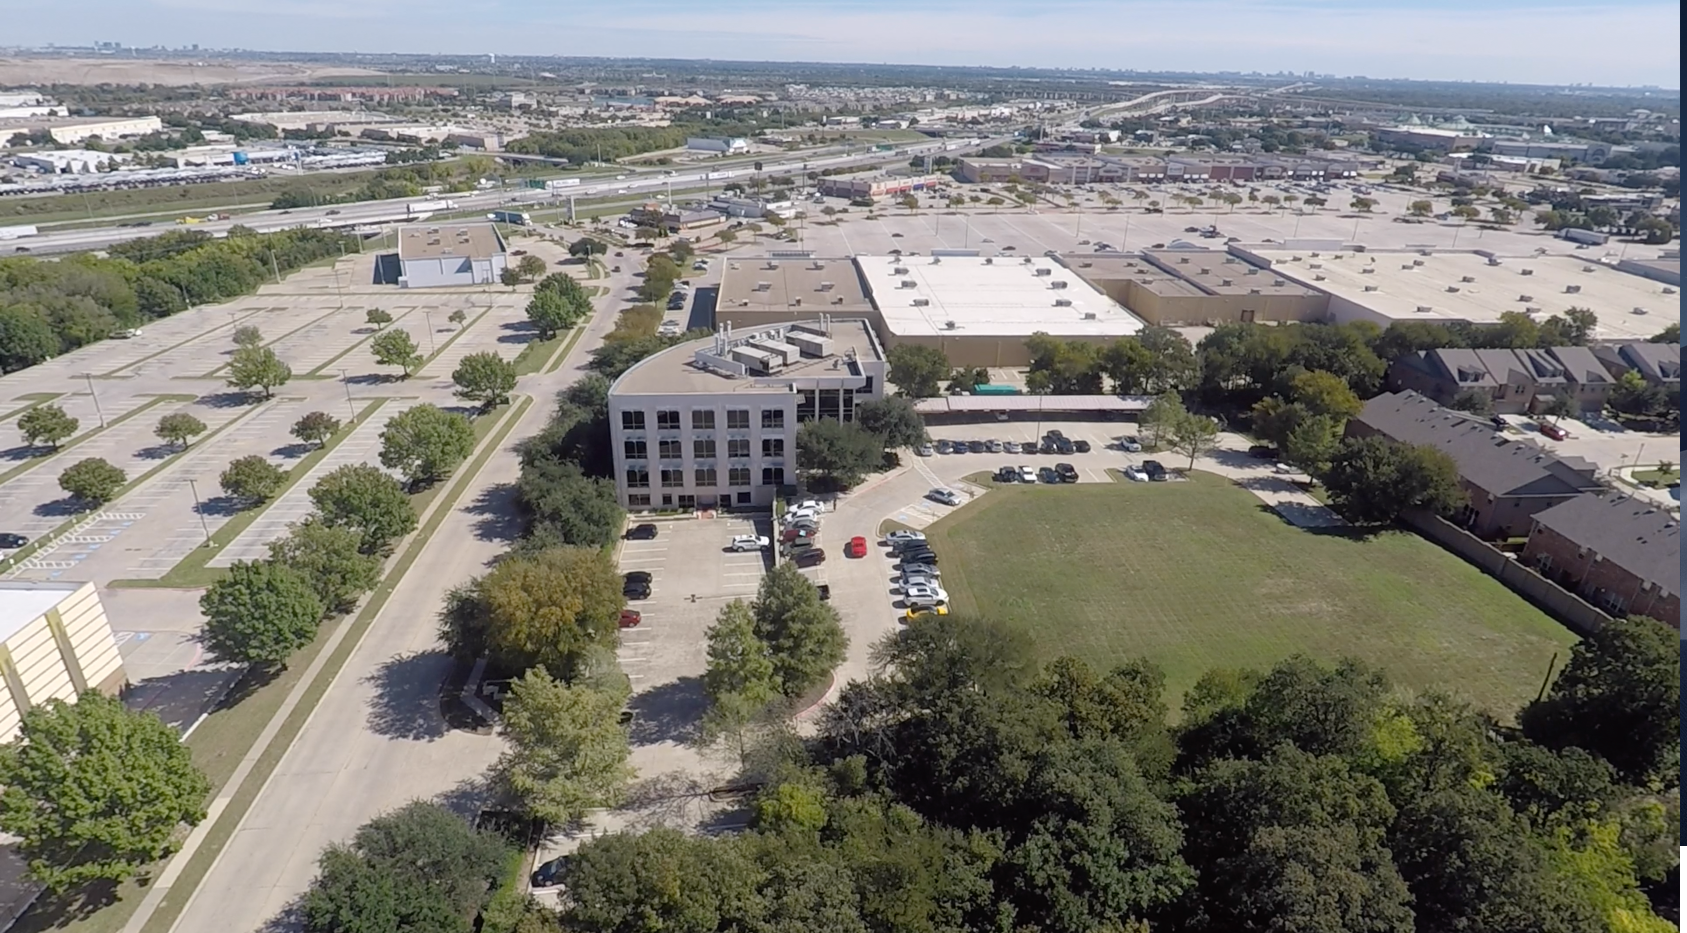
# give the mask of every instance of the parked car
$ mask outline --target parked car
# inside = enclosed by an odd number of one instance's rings
[[[559,886],[562,882],[562,878],[571,857],[564,855],[545,862],[532,872],[530,880],[532,889],[545,888]]]
[[[1038,469],[1037,475],[1040,482],[1048,484],[1055,484],[1061,482],[1059,475],[1052,467],[1045,466]]]
[[[974,440],[967,442],[968,452],[975,453],[984,453],[988,450],[986,443],[982,440]]]
[[[1091,452],[1091,444],[1085,440],[1079,439],[1071,442],[1076,452],[1081,454]]]
[[[1268,445],[1253,445],[1248,448],[1248,453],[1251,457],[1262,459],[1277,460],[1280,456],[1280,452],[1275,447]]]
[[[1541,434],[1554,440],[1561,441],[1567,439],[1569,435],[1567,431],[1559,425],[1546,422],[1538,422],[1538,428]]]
[[[903,623],[912,623],[919,620],[948,615],[948,609],[946,605],[924,606],[914,608],[909,608],[903,615]]]
[[[1122,451],[1129,452],[1142,452],[1142,446],[1137,436],[1133,435],[1127,435],[1122,437],[1119,443],[1119,447]]]
[[[658,535],[658,526],[653,523],[642,523],[631,528],[623,536],[628,540],[648,540],[655,539]]]
[[[129,339],[141,337],[143,334],[143,330],[136,328],[117,330],[110,336],[120,339]]]
[[[933,585],[913,585],[904,588],[903,592],[904,600],[910,604],[917,603],[924,605],[935,605],[947,603],[947,592],[940,587]]]
[[[1059,477],[1061,482],[1068,483],[1076,483],[1079,479],[1079,475],[1074,466],[1069,463],[1058,463],[1055,467],[1055,471]]]
[[[620,611],[618,624],[620,628],[630,628],[638,626],[642,620],[642,616],[639,611],[630,609],[624,609]]]
[[[924,542],[927,538],[922,532],[902,529],[891,531],[884,536],[885,542],[895,549],[899,544],[909,542]]]
[[[945,488],[937,488],[928,492],[926,498],[939,503],[953,507],[963,504],[964,500],[959,494],[952,490]]]
[[[784,514],[781,523],[787,527],[800,522],[808,521],[812,522],[818,520],[818,512],[811,509],[801,509]]]
[[[1019,442],[1009,440],[1002,442],[1001,446],[1002,452],[1011,453],[1019,453]]]
[[[1272,472],[1279,475],[1291,475],[1299,472],[1294,466],[1282,462],[1278,462],[1272,467]]]
[[[817,547],[811,547],[799,551],[793,554],[792,560],[799,568],[817,566],[825,561],[825,552]]]
[[[789,515],[799,512],[818,512],[822,510],[823,506],[818,500],[812,499],[805,499],[797,502],[788,503],[786,507],[786,514]]]
[[[0,533],[0,549],[9,550],[13,550],[21,548],[28,544],[29,538],[23,535],[15,533]]]
[[[902,569],[921,565],[936,566],[939,560],[935,552],[928,548],[910,550],[900,555]]]
[[[904,578],[911,577],[923,577],[937,580],[941,579],[941,571],[933,564],[905,564],[900,569]]]
[[[867,551],[867,543],[864,536],[855,536],[848,541],[845,547],[845,551],[846,557],[853,558],[865,558]]]
[[[1490,417],[1490,421],[1496,430],[1504,431],[1509,427],[1508,423],[1502,415],[1495,414]]]
[[[998,453],[1003,452],[1003,445],[999,440],[993,439],[985,441],[986,447],[986,451],[992,453]]]
[[[921,444],[916,450],[917,455],[923,457],[931,457],[936,452],[932,444]]]
[[[650,598],[652,587],[647,583],[627,583],[623,589],[623,597],[629,600],[643,600]]]
[[[1007,483],[1013,483],[1018,482],[1019,476],[1018,470],[1014,467],[1009,466],[1005,466],[1000,468],[994,473],[993,477],[996,482]]]
[[[636,583],[648,585],[652,582],[653,578],[652,574],[647,571],[633,571],[624,574],[624,584],[631,585]]]
[[[735,552],[758,551],[769,546],[769,540],[766,536],[748,535],[736,535],[730,540],[729,549]]]
[[[1022,483],[1037,483],[1037,473],[1033,468],[1027,465],[1023,465],[1017,468],[1018,476],[1018,481]]]
[[[1065,437],[1062,431],[1057,429],[1051,429],[1044,433],[1044,439],[1060,439]]]
[[[1169,476],[1165,467],[1157,461],[1153,460],[1147,460],[1142,465],[1143,470],[1148,476],[1151,481],[1160,482],[1168,480]]]
[[[1123,474],[1128,480],[1136,482],[1148,482],[1149,478],[1148,474],[1138,466],[1130,465],[1123,470]]]
[[[936,441],[935,447],[937,454],[949,454],[955,452],[953,443],[946,439]]]

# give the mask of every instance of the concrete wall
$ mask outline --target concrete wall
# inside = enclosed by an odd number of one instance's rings
[[[1160,295],[1135,280],[1095,282],[1113,298],[1148,323],[1159,325],[1211,325],[1236,322],[1320,322],[1328,319],[1328,300],[1325,296],[1263,295]]]
[[[1610,620],[1610,616],[1488,544],[1440,517],[1424,513],[1402,515],[1402,523],[1498,579],[1507,586],[1579,634],[1588,635]]]
[[[20,629],[0,647],[0,741],[10,741],[17,733],[23,712],[55,698],[72,702],[79,693],[91,689],[113,694],[124,685],[126,679],[114,637],[94,585],[88,582],[66,596],[59,604]]]
[[[1658,587],[1549,528],[1536,523],[1522,556],[1523,562],[1566,588],[1584,594],[1592,603],[1626,614],[1647,615],[1678,629],[1680,621],[1680,596]]]

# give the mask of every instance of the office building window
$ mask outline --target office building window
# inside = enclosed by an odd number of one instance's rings
[[[634,488],[648,488],[650,484],[649,471],[643,468],[629,468],[626,472],[626,484],[629,489]]]
[[[750,440],[746,438],[734,438],[728,440],[728,458],[748,458],[751,454]]]
[[[678,430],[680,427],[680,412],[677,410],[659,410],[657,413],[657,429]]]
[[[751,485],[751,473],[749,467],[731,467],[729,470],[729,486],[736,487],[747,487]]]
[[[622,426],[624,430],[645,430],[645,413],[642,411],[621,411]]]
[[[784,472],[783,468],[771,467],[762,469],[762,485],[784,485]]]
[[[748,505],[752,504],[753,494],[748,492],[741,492],[736,494],[737,498],[737,504],[742,505]]]
[[[750,412],[746,409],[727,410],[727,429],[732,430],[748,430],[750,426]]]
[[[715,426],[715,410],[693,410],[691,414],[691,427],[695,430],[713,430]]]
[[[681,459],[683,455],[681,441],[677,439],[660,439],[658,443],[658,456],[662,459]]]
[[[663,488],[676,488],[685,486],[683,469],[662,469],[660,472],[660,481]]]
[[[699,467],[694,470],[694,485],[698,488],[714,488],[717,484],[717,472],[715,467]]]
[[[784,440],[781,438],[764,438],[762,441],[762,457],[782,457],[784,454]]]
[[[648,508],[651,502],[651,498],[649,494],[629,494],[627,498],[629,508]]]
[[[761,425],[763,429],[780,429],[784,427],[784,411],[781,409],[764,409],[761,413]]]
[[[672,494],[663,494],[661,499],[663,507],[672,507],[674,504],[674,498]]]
[[[643,460],[648,458],[647,443],[644,439],[629,439],[624,441],[624,452],[627,460]]]
[[[694,459],[714,459],[716,455],[716,441],[712,438],[697,438],[693,442]]]
[[[692,495],[680,495],[678,498],[678,507],[682,509],[695,509],[696,505],[696,497]]]

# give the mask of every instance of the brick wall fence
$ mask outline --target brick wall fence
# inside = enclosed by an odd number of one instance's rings
[[[1482,540],[1440,517],[1429,513],[1408,513],[1400,516],[1403,524],[1456,554],[1493,576],[1579,634],[1588,635],[1612,619],[1609,615]]]

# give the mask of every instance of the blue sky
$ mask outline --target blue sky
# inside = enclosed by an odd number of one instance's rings
[[[1564,0],[1058,0],[632,0],[604,3],[561,3],[549,0],[77,0],[74,15],[62,4],[17,4],[6,14],[6,42],[84,44],[94,41],[320,51],[535,54],[985,65],[1062,66],[1209,71],[1311,71],[1344,75],[1544,83],[1647,84],[1680,87],[1680,6],[1678,2],[1607,3]]]

